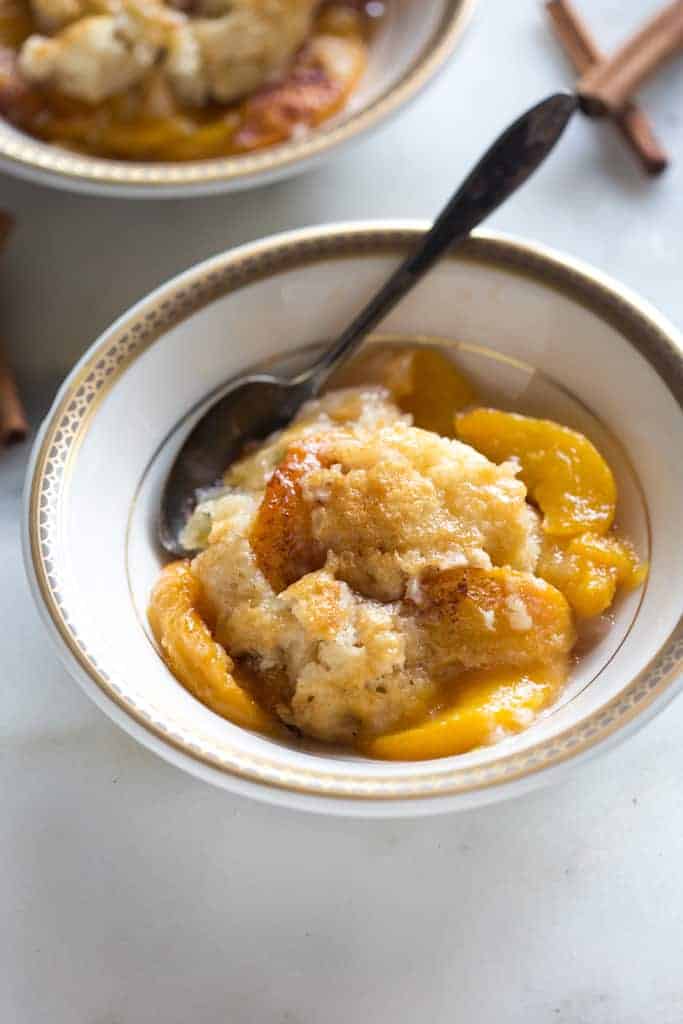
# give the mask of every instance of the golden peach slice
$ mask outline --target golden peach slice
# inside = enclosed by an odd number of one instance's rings
[[[302,48],[287,77],[280,82],[262,87],[244,101],[240,108],[242,123],[234,138],[235,150],[249,151],[287,139],[297,125],[317,126],[342,109],[364,73],[366,65],[367,50],[363,43],[349,36],[319,35]]]
[[[476,401],[476,395],[471,386],[449,358],[435,348],[419,348],[414,351],[412,363],[412,386],[410,394],[399,399],[399,405],[404,412],[410,413],[416,426],[449,437],[454,436],[453,417],[455,412]]]
[[[266,734],[280,734],[284,730],[237,683],[233,675],[234,664],[222,646],[215,641],[199,610],[201,598],[200,584],[187,561],[179,561],[167,565],[163,570],[153,590],[148,616],[152,630],[170,670],[189,692],[208,707],[235,724]]]
[[[610,468],[592,443],[582,434],[550,421],[492,409],[479,408],[455,415],[457,436],[497,463],[517,457],[521,466],[521,476],[528,489],[531,499],[537,503],[543,512],[543,530],[551,536],[568,537],[588,531],[605,534],[614,519],[617,494],[615,482]]]
[[[301,493],[301,478],[320,464],[316,452],[302,444],[292,444],[268,482],[251,531],[250,539],[259,567],[275,592],[280,592],[309,572],[321,567],[321,561],[316,556],[312,536],[310,510]]]
[[[172,130],[167,140],[163,140],[156,153],[157,158],[179,161],[196,160],[222,156],[230,153],[238,120],[236,116],[225,115],[219,118],[194,127],[189,132],[186,126],[184,133]],[[167,121],[182,125],[182,118],[169,117]]]
[[[385,343],[375,343],[364,348],[348,364],[344,364],[333,373],[328,382],[326,390],[352,388],[385,387],[396,402],[411,394],[413,387],[413,367],[416,349]]]
[[[631,590],[641,585],[647,576],[647,565],[641,564],[631,545],[626,541],[612,535],[600,535],[588,532],[573,538],[563,539],[546,537],[542,546],[537,572],[565,595],[577,615],[586,618],[602,614],[611,606],[619,585]]]
[[[421,580],[419,602],[412,611],[426,647],[428,672],[439,677],[464,668],[490,668],[500,665],[525,665],[548,661],[569,651],[575,640],[571,611],[565,598],[554,586],[530,574],[503,568],[482,569],[466,568],[427,573]]]
[[[448,357],[436,348],[405,347],[388,343],[378,343],[365,349],[349,364],[333,375],[329,387],[338,388],[365,386],[384,386],[402,411],[412,415],[414,424],[420,428],[434,431],[444,436],[454,436],[453,416],[456,411],[475,402],[477,397],[471,386]]]
[[[531,666],[527,669],[501,667],[463,673],[454,684],[452,704],[420,725],[376,738],[363,744],[361,749],[369,757],[397,761],[425,760],[461,754],[499,738],[501,733],[515,733],[527,727],[536,715],[553,701],[567,676],[566,661],[559,659],[551,664]]]

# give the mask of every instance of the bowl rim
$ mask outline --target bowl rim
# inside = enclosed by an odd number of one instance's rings
[[[323,158],[329,151],[371,131],[385,119],[395,114],[424,88],[444,65],[453,52],[469,21],[478,0],[446,0],[443,15],[421,52],[398,81],[365,107],[322,125],[304,138],[294,139],[253,153],[216,159],[182,162],[151,162],[114,160],[76,153],[36,139],[0,118],[0,166],[9,173],[68,189],[135,198],[206,194],[223,190],[252,187],[294,173]]]
[[[278,272],[320,261],[399,252],[414,244],[428,226],[425,222],[385,221],[329,225],[288,232],[217,255],[180,274],[137,303],[95,341],[64,381],[35,441],[27,473],[22,526],[25,562],[34,598],[68,669],[107,713],[141,741],[174,762],[208,780],[264,799],[304,806],[335,806],[342,813],[390,813],[419,805],[462,806],[540,784],[563,767],[618,740],[641,725],[675,695],[683,684],[683,615],[655,655],[608,703],[550,739],[538,741],[523,752],[507,754],[486,765],[459,767],[433,772],[434,762],[416,762],[414,774],[400,779],[349,776],[325,769],[323,758],[315,771],[245,754],[225,743],[226,753],[217,756],[142,710],[118,691],[85,648],[62,600],[54,568],[54,540],[61,489],[67,485],[71,464],[100,402],[139,355],[163,337],[169,329],[219,297]],[[492,232],[478,232],[449,259],[491,265],[534,280],[569,297],[611,324],[646,358],[683,410],[683,337],[645,301],[590,266],[535,243]]]

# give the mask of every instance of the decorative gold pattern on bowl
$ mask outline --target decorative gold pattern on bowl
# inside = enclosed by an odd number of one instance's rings
[[[523,752],[502,756],[487,765],[467,766],[450,759],[415,769],[409,777],[343,775],[320,759],[314,770],[298,766],[286,768],[271,759],[243,752],[175,721],[150,704],[134,704],[122,685],[99,665],[70,619],[57,557],[60,511],[69,489],[70,468],[101,399],[112,389],[124,370],[173,326],[219,297],[271,274],[325,259],[408,250],[421,234],[419,228],[372,229],[359,227],[309,229],[217,257],[185,275],[172,292],[167,288],[125,317],[114,337],[100,344],[74,375],[45,427],[33,474],[30,496],[29,533],[31,560],[44,605],[67,648],[100,690],[143,728],[190,757],[242,778],[300,793],[357,799],[391,800],[462,794],[529,776],[567,760],[601,742],[625,726],[671,688],[683,665],[683,617],[650,663],[605,706],[553,738],[539,742]],[[649,361],[683,408],[683,356],[647,309],[592,274],[535,247],[482,232],[461,248],[456,259],[480,262],[530,277],[562,292],[617,328]]]

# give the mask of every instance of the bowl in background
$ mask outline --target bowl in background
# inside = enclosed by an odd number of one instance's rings
[[[155,540],[155,517],[163,478],[184,435],[226,381],[250,367],[306,358],[305,348],[335,334],[417,240],[425,225],[389,223],[330,226],[285,234],[220,255],[185,272],[134,307],[96,341],[64,383],[36,441],[28,473],[23,527],[27,569],[38,607],[65,665],[86,691],[124,729],[169,760],[208,781],[258,798],[320,811],[372,815],[414,814],[484,803],[550,780],[642,724],[678,691],[683,660],[683,553],[677,531],[683,516],[683,471],[676,443],[683,433],[683,362],[680,335],[644,302],[592,269],[536,245],[482,232],[435,268],[386,321],[382,333],[404,341],[444,344],[485,396],[531,414],[550,415],[585,432],[606,452],[621,490],[619,522],[651,564],[647,586],[618,600],[611,625],[579,662],[562,700],[527,730],[496,745],[437,761],[389,763],[287,744],[244,731],[205,708],[176,681],[157,654],[145,617],[147,599],[162,560]]]
[[[187,197],[243,189],[285,178],[308,168],[337,149],[377,127],[418,94],[450,57],[471,15],[476,0],[432,0],[427,5],[419,0],[391,0],[371,42],[368,67],[361,83],[342,112],[303,136],[253,153],[216,159],[186,162],[139,162],[108,159],[72,152],[34,138],[0,118],[0,170],[44,184],[84,193],[135,198]]]

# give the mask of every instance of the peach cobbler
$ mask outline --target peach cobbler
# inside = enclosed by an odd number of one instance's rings
[[[371,18],[361,0],[63,0],[0,0],[0,114],[35,137],[78,151],[106,157],[150,161],[182,161],[238,154],[272,145],[314,127],[343,108],[364,72]],[[370,4],[374,17],[383,5]]]
[[[612,531],[617,495],[612,471],[588,438],[554,422],[483,407],[448,358],[435,349],[371,350],[326,395],[304,407],[292,424],[229,467],[222,486],[201,499],[187,525],[183,543],[198,555],[165,567],[151,597],[150,622],[165,659],[178,679],[207,706],[242,726],[355,747],[371,757],[398,759],[430,758],[463,752],[524,728],[557,697],[567,677],[580,623],[609,609],[618,588],[639,586],[646,574],[630,545]]]

